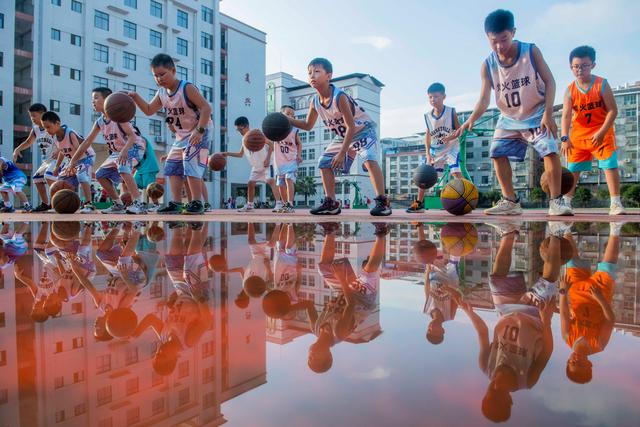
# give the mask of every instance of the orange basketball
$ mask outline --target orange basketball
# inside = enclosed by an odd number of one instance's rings
[[[128,122],[134,118],[136,111],[136,104],[130,96],[122,92],[114,92],[105,99],[104,106],[105,112],[110,119],[118,123]]]
[[[70,214],[74,213],[79,209],[80,205],[80,199],[76,192],[72,190],[68,189],[61,189],[55,193],[55,194],[52,198],[52,205],[54,209],[57,213],[64,214]]]
[[[162,184],[155,182],[151,183],[147,186],[147,194],[150,198],[154,199],[158,199],[162,197],[164,194],[164,188]]]
[[[63,179],[59,179],[51,185],[50,190],[50,197],[51,195],[52,199],[56,192],[60,191],[58,190],[66,189],[70,190],[75,191],[75,189],[73,185],[67,180]]]
[[[260,151],[264,146],[266,142],[266,139],[263,133],[258,129],[252,129],[245,135],[243,139],[243,143],[244,147],[250,151],[255,152]]]
[[[567,168],[563,167],[561,177],[561,195],[565,195],[573,188],[574,182],[574,177],[572,173]],[[550,194],[547,174],[548,173],[544,172],[541,177],[540,182],[541,188],[546,194]]]
[[[210,169],[214,171],[220,171],[224,169],[226,165],[226,158],[222,155],[218,153],[217,153],[210,156],[208,164]]]

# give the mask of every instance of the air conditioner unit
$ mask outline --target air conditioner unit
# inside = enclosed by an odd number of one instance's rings
[[[625,161],[623,162],[627,163],[631,163],[631,159],[628,158],[623,160]]]
[[[114,71],[114,67],[112,66],[107,66],[107,72],[112,72]]]
[[[629,178],[633,175],[630,173],[625,173],[625,177],[628,178]]]

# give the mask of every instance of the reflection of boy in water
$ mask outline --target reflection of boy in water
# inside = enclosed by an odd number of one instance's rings
[[[615,276],[619,252],[621,223],[610,223],[610,233],[602,260],[597,266],[596,272],[592,274],[590,267],[590,261],[579,259],[577,248],[571,234],[566,234],[565,238],[569,240],[574,248],[575,258],[568,263],[566,274],[560,282],[560,305],[561,327],[563,338],[572,350],[572,354],[567,362],[566,375],[570,380],[580,384],[589,382],[592,377],[592,365],[587,356],[603,351],[608,343],[614,327],[615,317],[611,306],[615,282]]]
[[[356,275],[348,258],[335,259],[335,238],[336,224],[322,224],[325,234],[320,261],[318,269],[327,286],[339,292],[332,300],[326,303],[322,311],[318,316],[314,310],[310,310],[310,321],[313,333],[317,336],[317,341],[309,348],[308,361],[309,368],[317,373],[322,373],[327,371],[331,368],[333,360],[330,348],[342,340],[357,343],[374,340],[381,332],[378,324],[376,330],[363,339],[353,340],[348,339],[357,329],[378,307],[379,269],[384,260],[388,230],[386,224],[376,223],[376,238],[368,258],[363,263],[361,274]]]
[[[545,255],[542,276],[531,288],[527,289],[523,274],[510,272],[513,247],[517,237],[517,230],[502,236],[490,279],[490,287],[494,304],[499,318],[494,330],[493,341],[489,341],[488,328],[482,319],[475,313],[470,305],[462,303],[460,307],[466,312],[478,334],[480,350],[479,355],[479,363],[481,370],[489,377],[490,382],[482,403],[482,412],[489,419],[496,423],[510,419],[512,402],[510,393],[522,389],[530,389],[536,384],[551,355],[553,348],[551,325],[557,282],[561,265],[560,254],[561,238],[550,236]]]

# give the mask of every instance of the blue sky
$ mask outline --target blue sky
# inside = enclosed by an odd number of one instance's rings
[[[332,60],[335,75],[359,72],[372,74],[386,84],[381,96],[382,110],[381,137],[402,136],[423,130],[422,112],[427,111],[426,86],[435,81],[441,81],[447,88],[447,103],[460,111],[473,108],[480,85],[479,69],[482,61],[490,52],[483,30],[484,17],[492,10],[505,6],[505,2],[491,1],[438,1],[400,0],[393,3],[387,0],[330,0],[318,1],[296,0],[222,0],[220,10],[268,33],[266,73],[284,71],[306,81],[306,64],[312,57],[323,56]],[[581,44],[589,44],[596,48],[598,57],[595,73],[605,76],[613,86],[640,80],[640,0],[601,0],[567,1],[510,1],[508,8],[516,15],[516,38],[537,43],[549,64],[558,84],[557,102],[561,102],[561,96],[572,77],[568,64],[568,55],[571,49]]]

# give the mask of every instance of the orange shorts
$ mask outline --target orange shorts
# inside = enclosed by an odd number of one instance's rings
[[[591,170],[591,163],[593,158],[597,159],[599,168],[604,169],[610,169],[618,167],[617,162],[617,153],[616,149],[615,136],[611,135],[605,137],[603,144],[598,147],[593,146],[591,139],[571,140],[573,148],[568,156],[569,170],[573,172],[586,171]]]

